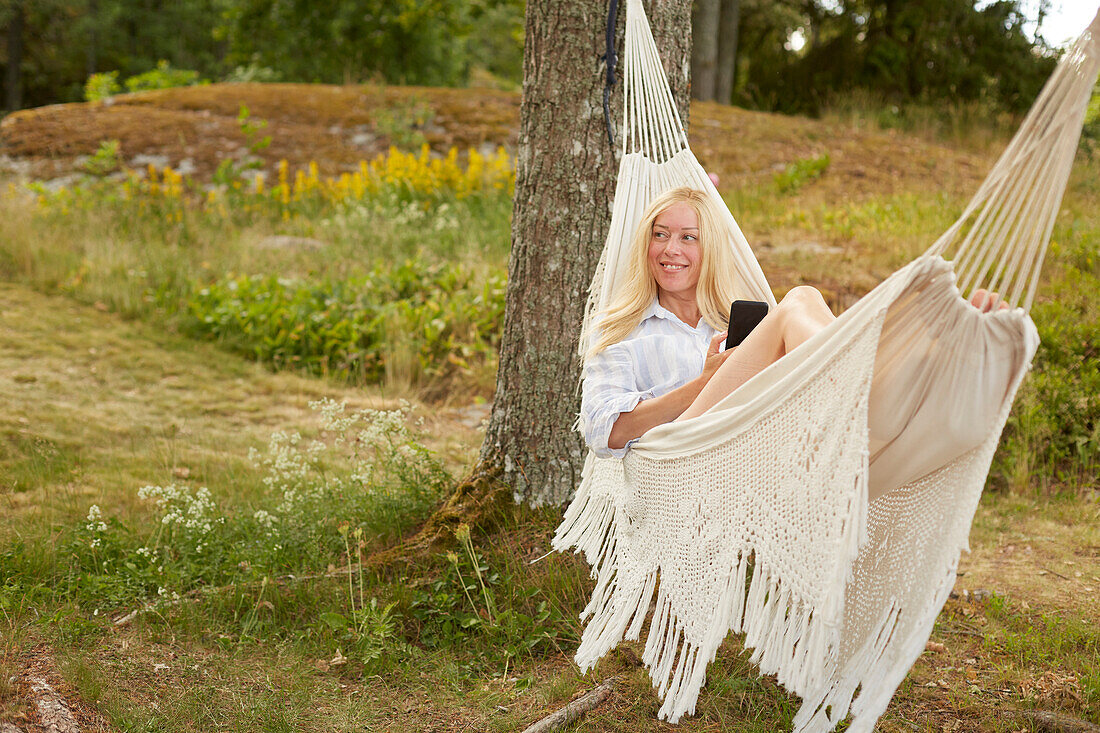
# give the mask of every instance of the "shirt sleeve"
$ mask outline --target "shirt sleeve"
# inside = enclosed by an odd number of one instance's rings
[[[613,425],[622,413],[632,411],[640,401],[653,397],[652,390],[638,390],[635,368],[628,349],[621,343],[610,346],[591,359],[584,369],[580,423],[588,446],[599,457],[623,457],[629,448],[638,439],[630,440],[624,448],[616,449],[609,448],[608,441]]]

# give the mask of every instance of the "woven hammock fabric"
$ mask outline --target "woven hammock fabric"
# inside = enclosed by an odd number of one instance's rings
[[[925,254],[891,276],[820,333],[757,375],[701,417],[652,428],[620,459],[587,458],[581,484],[552,543],[556,549],[584,552],[596,580],[576,661],[585,671],[622,640],[647,636],[643,658],[663,703],[659,716],[674,722],[694,709],[708,666],[728,632],[743,633],[754,663],[804,700],[793,724],[798,731],[826,731],[850,715],[850,731],[870,731],[924,645],[950,590],[994,452],[1016,392],[1039,343],[1037,332],[1023,307],[983,314],[963,300],[955,281],[1009,289],[1010,303],[1029,305],[1100,61],[1100,17],[1063,60],[1008,149],[956,224]],[[688,148],[639,0],[629,0],[625,55],[626,131],[610,234],[592,285],[580,353],[589,347],[592,322],[622,280],[630,237],[648,202],[666,189],[689,184],[722,201]],[[762,272],[732,215],[724,225],[738,265],[740,297],[775,302]]]

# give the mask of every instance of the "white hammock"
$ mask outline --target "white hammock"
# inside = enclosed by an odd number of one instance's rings
[[[1086,107],[1100,64],[1100,15],[1061,62],[1012,142],[957,222],[923,255],[893,275],[809,341],[760,373],[703,416],[651,429],[619,460],[588,456],[581,485],[554,539],[555,549],[584,551],[596,582],[576,660],[585,671],[622,640],[648,633],[643,659],[664,702],[659,716],[674,722],[693,711],[710,662],[729,631],[744,633],[754,663],[804,700],[793,724],[797,731],[827,731],[851,714],[851,732],[870,731],[924,645],[955,580],[957,564],[1012,400],[1039,343],[1028,314],[1053,223],[1071,167]],[[704,190],[727,209],[690,150],[639,0],[629,0],[624,58],[625,112],[623,151],[610,231],[592,286],[580,346],[582,357],[590,345],[592,317],[606,306],[625,275],[630,236],[650,200],[671,187],[688,185]],[[735,220],[726,212],[725,223],[738,266],[740,297],[774,302],[770,288]],[[1014,308],[983,315],[960,297],[960,289],[997,289]]]

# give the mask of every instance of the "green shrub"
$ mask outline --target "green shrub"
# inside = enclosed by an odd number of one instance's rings
[[[490,276],[485,283],[477,283],[471,273],[460,266],[431,266],[410,260],[396,268],[377,268],[366,277],[306,284],[271,276],[232,276],[208,285],[197,285],[182,313],[182,328],[188,335],[216,340],[232,350],[278,368],[295,368],[314,374],[335,376],[356,383],[375,383],[389,379],[419,386],[430,380],[442,381],[495,359],[504,309],[505,279],[502,272]]]
[[[991,470],[995,482],[1016,489],[1086,491],[1100,487],[1100,322],[1092,299],[1100,289],[1100,261],[1097,257],[1094,238],[1086,233],[1073,248],[1066,252],[1056,242],[1051,244],[1051,253],[1061,264],[1062,275],[1052,283],[1051,299],[1034,304],[1030,312],[1042,341],[1031,371],[1019,393]]]
[[[153,70],[129,77],[120,86],[118,70],[90,75],[84,87],[84,99],[89,102],[105,100],[122,91],[123,87],[129,93],[194,85],[207,82],[200,81],[198,71],[172,68],[168,61],[162,59]]]
[[[227,83],[274,83],[282,80],[282,75],[277,71],[269,67],[261,66],[253,62],[247,65],[238,65],[221,80]]]
[[[123,84],[128,92],[138,92],[151,90],[172,88],[193,85],[199,83],[199,71],[172,68],[168,61],[160,60],[155,69],[127,78]]]
[[[119,71],[110,71],[112,72],[96,73],[89,76],[84,88],[84,99],[89,102],[102,101],[122,91],[118,81]]]
[[[469,666],[478,671],[512,665],[519,659],[560,649],[561,643],[571,638],[571,624],[554,605],[549,604],[538,587],[525,587],[520,579],[506,576],[491,567],[485,556],[474,547],[469,526],[464,524],[455,532],[460,550],[445,553],[446,566],[434,580],[414,591],[407,610],[408,617],[417,622],[416,642],[429,649],[460,649],[471,653]]]

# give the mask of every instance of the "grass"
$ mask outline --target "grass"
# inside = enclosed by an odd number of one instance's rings
[[[665,730],[635,643],[624,644],[585,678],[571,662],[591,582],[579,557],[544,554],[560,511],[516,509],[414,566],[378,576],[359,570],[358,559],[414,527],[474,458],[480,438],[466,416],[473,398],[491,396],[491,370],[461,370],[441,398],[400,378],[367,384],[262,367],[219,343],[190,337],[180,310],[202,288],[250,274],[300,283],[343,283],[406,259],[443,267],[460,261],[483,281],[504,267],[508,246],[508,194],[463,199],[389,194],[348,206],[316,206],[286,220],[277,209],[243,196],[227,214],[176,205],[139,216],[103,192],[93,206],[37,211],[17,197],[0,200],[0,397],[8,407],[0,418],[0,719],[31,715],[19,679],[40,662],[87,717],[121,730],[518,730],[613,673],[625,676],[613,698],[575,728],[586,731]],[[1098,505],[1089,370],[1095,371],[1097,208],[1100,179],[1094,159],[1077,169],[1054,235],[1043,298],[1034,312],[1046,343],[1010,426],[962,562],[957,591],[993,591],[949,600],[931,637],[945,648],[921,655],[878,729],[1016,731],[1035,727],[1012,711],[1053,710],[1100,723]],[[876,125],[855,131],[838,120],[818,122],[700,106],[693,113],[693,144],[721,186],[778,292],[805,281],[820,285],[834,307],[845,307],[929,243],[961,209],[989,157],[978,142],[931,143]],[[798,704],[769,678],[757,678],[737,640],[729,639],[710,669],[697,714],[676,731],[771,730],[786,728]],[[410,399],[412,412],[389,426],[390,448],[355,456],[308,404],[324,398],[387,411]],[[214,87],[132,98],[123,105],[133,122],[146,107],[178,116],[204,104],[227,116],[238,111],[227,90]],[[253,115],[271,119],[272,149],[285,133],[273,89],[248,89]],[[189,486],[163,506],[138,497],[139,486]],[[322,246],[261,247],[272,234],[311,238]],[[24,140],[62,129],[19,119]],[[307,88],[311,99],[342,99],[343,89]],[[173,506],[198,523],[163,525]],[[453,97],[454,110],[479,107],[468,92]],[[327,441],[324,452],[298,462],[315,438]],[[452,114],[426,92],[437,122]],[[147,605],[127,626],[115,627],[112,620]],[[210,506],[195,501],[199,487],[210,488]],[[288,488],[305,497],[284,511]],[[731,128],[742,132],[738,149],[730,149]],[[71,129],[81,108],[63,110]]]

